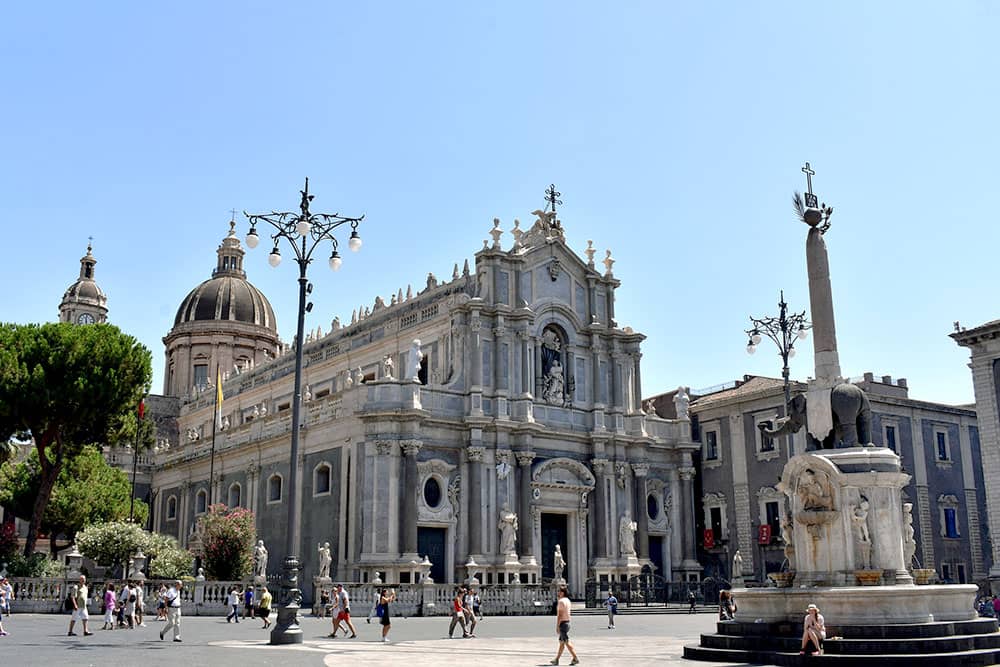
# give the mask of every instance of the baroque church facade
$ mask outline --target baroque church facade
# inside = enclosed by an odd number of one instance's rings
[[[615,298],[621,283],[613,276],[611,252],[599,266],[590,241],[582,259],[567,246],[562,225],[552,212],[534,212],[538,219],[527,232],[516,222],[506,249],[498,220],[475,260],[442,282],[430,273],[422,290],[402,292],[356,311],[347,325],[334,318],[328,333],[316,327],[305,339],[300,455],[289,461],[294,353],[278,339],[274,312],[264,295],[246,280],[241,243],[232,229],[219,247],[215,271],[183,300],[166,337],[165,397],[152,397],[160,429],[152,468],[153,528],[191,545],[199,516],[214,502],[253,509],[273,575],[283,560],[291,465],[297,466],[302,521],[299,554],[306,582],[319,573],[317,546],[329,541],[333,558],[332,577],[345,581],[415,582],[422,562],[437,582],[456,582],[475,575],[483,584],[534,583],[564,576],[574,595],[582,595],[588,580],[616,580],[648,570],[669,580],[699,578],[693,497],[695,444],[683,395],[671,420],[644,413],[640,399],[642,335],[615,322]],[[212,444],[216,367],[223,373],[222,427]],[[565,570],[554,556],[558,544]]]

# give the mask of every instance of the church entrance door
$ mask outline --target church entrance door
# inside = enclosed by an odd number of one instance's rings
[[[648,540],[649,550],[649,556],[651,561],[656,568],[654,574],[670,580],[669,573],[664,575],[663,560],[663,536],[649,536]]]
[[[433,527],[418,527],[418,552],[420,556],[427,556],[432,564],[430,575],[436,583],[443,583],[447,581],[445,577],[445,555],[446,529]]]
[[[542,513],[541,518],[542,578],[551,579],[555,577],[553,559],[556,544],[560,545],[563,557],[567,564],[563,577],[568,580],[570,576],[570,562],[573,556],[569,549],[568,530],[568,516],[564,514]]]

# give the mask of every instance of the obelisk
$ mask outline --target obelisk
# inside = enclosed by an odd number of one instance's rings
[[[807,191],[801,215],[803,221],[810,226],[806,244],[806,252],[815,365],[814,379],[810,380],[807,390],[807,418],[809,433],[821,442],[834,429],[830,401],[830,390],[842,381],[837,345],[828,256],[823,235],[828,228],[832,208],[818,205],[818,199],[812,191],[811,176],[815,173],[807,162],[802,170],[807,175]]]

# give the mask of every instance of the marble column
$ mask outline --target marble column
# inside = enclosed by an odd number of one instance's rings
[[[593,458],[591,462],[595,477],[595,485],[593,505],[594,517],[594,558],[606,558],[610,556],[608,545],[608,517],[607,478],[611,468],[610,462],[604,458]]]
[[[638,559],[649,559],[648,520],[647,506],[646,499],[647,495],[646,480],[650,467],[647,463],[631,464],[634,475],[635,505],[635,516],[637,524],[636,543]]]
[[[533,539],[532,528],[533,522],[531,514],[532,489],[531,484],[531,470],[536,454],[530,451],[516,451],[515,455],[518,463],[519,505],[518,511],[519,525],[519,550],[522,558],[533,556]]]
[[[188,514],[190,506],[190,502],[189,498],[191,489],[191,485],[189,481],[183,481],[180,486],[180,505],[178,523],[178,539],[182,547],[187,545],[188,523]]]
[[[682,567],[686,570],[691,569],[700,570],[696,556],[696,545],[694,507],[693,482],[696,471],[694,467],[685,466],[678,469],[680,480],[680,487],[681,497],[675,501],[683,503],[681,513],[681,530],[682,554],[683,562]]]
[[[482,497],[483,463],[485,448],[481,446],[471,446],[466,449],[468,461],[469,480],[468,507],[467,514],[469,541],[469,554],[485,554],[483,543],[483,508]]]
[[[403,476],[404,474],[403,494],[401,500],[400,514],[402,550],[404,554],[409,555],[416,554],[418,550],[417,511],[418,478],[417,455],[422,445],[422,440],[401,440],[400,445],[404,455]]]

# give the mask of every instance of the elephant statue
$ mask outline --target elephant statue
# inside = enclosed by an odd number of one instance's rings
[[[871,414],[869,401],[863,390],[851,383],[842,383],[833,387],[830,392],[830,398],[833,423],[833,430],[821,441],[812,436],[807,429],[807,451],[840,447],[871,446]],[[778,420],[773,429],[762,423],[757,426],[765,436],[775,438],[795,433],[802,427],[807,425],[807,398],[803,393],[791,397],[788,407],[788,416]]]

